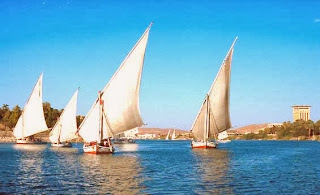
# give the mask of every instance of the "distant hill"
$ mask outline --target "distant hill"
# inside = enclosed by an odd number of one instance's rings
[[[259,133],[260,130],[263,130],[269,126],[269,124],[268,123],[264,123],[262,124],[253,124],[237,128],[231,129],[233,130],[228,130],[228,133],[242,134],[255,133]]]

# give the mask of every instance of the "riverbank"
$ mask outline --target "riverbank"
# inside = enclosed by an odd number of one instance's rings
[[[274,136],[270,136],[266,138],[253,137],[249,135],[239,135],[237,136],[230,136],[229,139],[232,140],[264,140],[273,141],[273,140],[277,141],[281,140],[286,141],[320,141],[320,136],[311,136],[310,138],[306,136],[292,137],[285,137],[280,139]]]
[[[16,140],[12,133],[12,131],[0,131],[0,143],[14,143]]]
[[[13,134],[12,131],[0,131],[0,143],[15,143],[16,141],[16,139]],[[48,131],[44,131],[46,132],[39,133],[34,136],[34,138],[39,140],[43,142],[46,142],[50,143],[49,136],[50,132]],[[82,138],[78,138],[73,141],[74,142],[79,142],[79,143],[83,142],[83,140]]]

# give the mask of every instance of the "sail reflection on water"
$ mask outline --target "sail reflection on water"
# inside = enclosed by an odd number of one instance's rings
[[[85,180],[83,183],[83,186],[87,193],[102,194],[112,194],[116,193],[127,194],[136,194],[145,188],[141,185],[143,181],[142,177],[140,176],[141,168],[137,158],[133,156],[123,156],[95,155],[83,155],[79,157],[80,159],[80,165],[78,168],[82,173]]]
[[[233,190],[230,184],[232,178],[228,175],[229,163],[229,151],[220,149],[218,150],[212,150],[192,149],[193,153],[197,162],[195,167],[200,175],[199,175],[202,181],[201,185],[204,186],[196,193],[228,194],[233,194]]]
[[[18,151],[23,152],[22,154],[25,155],[35,155],[35,156],[40,154],[44,150],[47,148],[47,145],[39,144],[16,144],[18,145],[13,145],[13,148]],[[29,152],[31,153],[28,153]]]
[[[18,144],[13,145],[13,149],[18,151],[17,156],[18,154],[17,163],[17,169],[15,170],[16,180],[16,189],[15,193],[25,193],[31,189],[33,189],[34,194],[40,191],[36,191],[41,188],[45,188],[45,180],[43,176],[43,159],[38,157],[43,155],[44,150],[47,148],[47,145],[38,145],[24,144],[22,145]]]
[[[138,148],[139,144],[135,143],[130,143],[126,144],[120,144],[116,146],[116,150],[120,152],[120,153],[123,152],[128,152],[132,154],[134,154],[131,152],[137,152],[138,150]]]

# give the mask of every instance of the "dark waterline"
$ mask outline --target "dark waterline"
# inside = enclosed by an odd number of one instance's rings
[[[29,193],[64,194],[68,193],[77,194],[81,193],[94,194],[119,193],[128,194],[257,194],[316,194],[320,192],[320,142],[304,141],[235,141],[225,144],[220,144],[218,149],[209,150],[197,149],[190,149],[190,141],[165,141],[151,140],[149,141],[139,141],[135,144],[116,145],[116,154],[110,155],[96,155],[84,154],[82,150],[82,144],[74,144],[72,148],[53,148],[48,145],[30,145],[0,144],[0,193]]]

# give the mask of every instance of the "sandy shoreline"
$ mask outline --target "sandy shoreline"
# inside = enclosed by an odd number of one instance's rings
[[[14,137],[1,137],[0,139],[0,143],[16,143],[16,138]],[[49,139],[41,139],[41,141],[46,142],[48,142],[49,144]]]
[[[15,143],[16,141],[15,137],[1,137],[0,139],[0,143]]]

